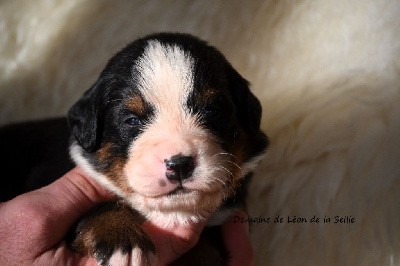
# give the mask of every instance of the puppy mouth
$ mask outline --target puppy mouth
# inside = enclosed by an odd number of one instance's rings
[[[192,190],[184,187],[183,186],[179,186],[177,187],[168,193],[167,192],[167,196],[180,195],[187,194],[191,192],[192,192]]]

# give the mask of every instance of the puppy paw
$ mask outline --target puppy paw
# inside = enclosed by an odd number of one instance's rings
[[[149,237],[140,226],[142,219],[138,213],[130,208],[119,203],[113,202],[99,205],[88,214],[79,222],[75,231],[75,237],[72,243],[72,248],[81,253],[92,256],[98,261],[100,265],[155,265],[156,253],[154,245]]]
[[[147,241],[130,239],[130,241],[123,241],[126,243],[110,243],[108,238],[104,243],[104,239],[95,243],[93,248],[92,255],[98,262],[101,265],[119,266],[122,265],[154,265],[156,261],[155,249],[153,244]]]

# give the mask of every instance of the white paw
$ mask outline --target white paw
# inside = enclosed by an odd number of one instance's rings
[[[150,251],[146,252],[145,252],[141,249],[137,247],[135,247],[129,252],[123,252],[123,251],[119,249],[114,252],[111,256],[108,262],[108,265],[112,266],[139,265],[148,266],[155,265],[156,261],[156,257],[154,253]]]

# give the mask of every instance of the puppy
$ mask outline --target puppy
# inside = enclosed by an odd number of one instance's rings
[[[130,257],[149,265],[156,254],[152,242],[139,226],[144,218],[163,228],[208,219],[210,225],[219,225],[237,209],[244,206],[245,185],[252,171],[260,161],[267,145],[266,135],[260,131],[261,107],[259,102],[249,89],[248,82],[238,74],[219,51],[193,36],[182,34],[161,33],[137,40],[115,55],[109,62],[95,83],[69,111],[68,118],[72,134],[70,153],[74,161],[101,184],[116,194],[120,200],[100,206],[79,223],[73,247],[81,252],[96,257],[101,264],[112,264]],[[218,257],[215,262],[221,264],[224,257]]]
[[[89,175],[118,196],[118,200],[99,205],[79,221],[70,240],[72,248],[79,252],[95,257],[101,265],[114,265],[131,260],[133,264],[153,264],[156,255],[155,247],[140,225],[144,220],[148,220],[160,227],[166,228],[179,224],[185,225],[207,219],[209,228],[204,231],[198,245],[174,264],[202,262],[206,265],[224,265],[225,256],[217,225],[221,224],[238,208],[244,208],[246,188],[253,170],[262,158],[268,143],[266,135],[260,130],[261,106],[258,100],[250,91],[248,82],[230,65],[221,53],[203,41],[190,35],[173,33],[160,33],[142,38],[125,47],[110,60],[94,85],[73,105],[68,114],[68,121],[71,133],[70,154],[74,162],[85,170]],[[207,261],[204,261],[204,248],[207,248]]]

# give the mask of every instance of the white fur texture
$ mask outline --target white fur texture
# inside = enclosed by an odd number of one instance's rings
[[[111,256],[111,257],[107,265],[114,266],[124,266],[122,265],[130,266],[134,266],[138,265],[143,266],[150,266],[155,265],[156,259],[156,258],[153,253],[149,252],[148,254],[144,254],[144,252],[140,249],[136,247],[130,252],[124,253],[120,250],[115,250]]]
[[[134,67],[139,76],[138,85],[138,89],[145,98],[146,101],[154,105],[157,113],[165,113],[165,115],[172,116],[170,120],[181,120],[189,111],[186,107],[186,103],[190,93],[193,89],[194,67],[194,59],[177,46],[171,46],[163,45],[156,41],[149,41],[143,55],[139,59]],[[165,117],[160,118],[164,119]]]
[[[256,265],[395,265],[400,263],[400,104],[400,2],[396,0],[334,0],[318,1],[306,0],[288,1],[178,1],[63,1],[2,1],[0,7],[0,123],[63,114],[67,109],[95,79],[109,57],[132,39],[154,31],[175,31],[190,32],[208,40],[222,51],[244,77],[251,81],[254,90],[264,105],[263,127],[271,139],[270,149],[250,188],[249,208],[251,217],[268,217],[294,215],[307,217],[318,216],[352,215],[357,221],[353,224],[253,224],[251,235],[256,254]]]

